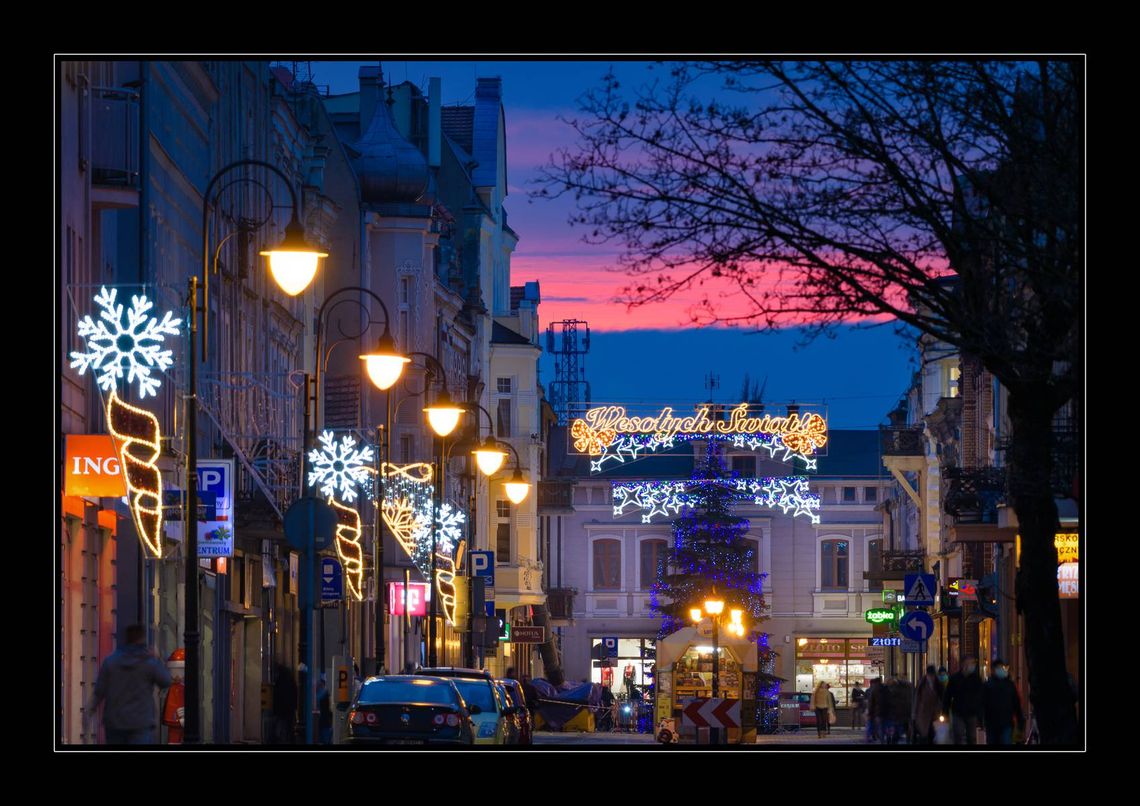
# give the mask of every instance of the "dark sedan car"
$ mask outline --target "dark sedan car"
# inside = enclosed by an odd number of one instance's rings
[[[446,679],[399,675],[369,678],[364,684],[349,713],[347,744],[449,744],[470,745],[474,743],[475,732],[470,710],[455,685]]]
[[[515,706],[519,729],[519,744],[532,744],[533,717],[525,702],[525,697],[521,683],[515,679],[497,680],[505,689],[510,700],[509,704]]]

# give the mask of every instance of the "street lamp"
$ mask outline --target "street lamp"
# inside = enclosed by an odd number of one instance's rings
[[[472,453],[476,456],[476,462],[481,472],[485,475],[490,476],[497,472],[505,462],[508,453],[500,449],[496,441],[489,436],[482,440]]]
[[[711,595],[703,602],[703,607],[692,607],[689,611],[690,616],[694,623],[699,625],[705,615],[709,617],[712,626],[713,660],[712,695],[713,699],[719,698],[719,641],[720,617],[724,610],[725,604],[724,600],[716,597],[715,586]],[[730,621],[726,628],[732,634],[742,638],[745,632],[743,621],[743,610],[738,608],[732,608],[729,613]],[[710,728],[710,743],[719,744],[719,728]]]
[[[411,361],[410,357],[400,354],[395,342],[386,325],[385,331],[378,341],[376,347],[370,352],[358,357],[364,361],[371,381],[378,389],[385,391],[391,388],[401,377],[405,365]]]
[[[280,288],[289,296],[296,296],[306,290],[316,274],[319,258],[328,257],[328,253],[321,251],[306,241],[303,227],[297,217],[297,212],[294,207],[294,217],[286,227],[284,240],[276,247],[269,250],[261,251],[260,255],[268,257],[271,273]]]
[[[187,480],[187,505],[184,524],[184,641],[185,659],[184,682],[184,744],[201,743],[200,724],[200,685],[197,515],[198,503],[197,480],[197,375],[198,275],[190,277],[189,393],[186,398]],[[283,244],[269,255],[271,274],[284,292],[292,296],[301,293],[311,282],[319,264],[317,258],[328,255],[307,244],[300,220],[297,193],[292,181],[277,167],[261,160],[243,159],[226,165],[210,178],[202,198],[202,280],[203,284],[202,329],[202,349],[204,363],[208,344],[209,310],[208,298],[210,269],[209,220],[211,196],[218,181],[230,172],[240,167],[257,166],[276,174],[290,191],[292,216]],[[250,177],[244,176],[237,180],[261,185]],[[217,272],[217,254],[213,268]]]
[[[455,429],[464,410],[460,405],[453,401],[445,386],[437,397],[435,402],[423,409],[426,414],[430,425],[436,435],[442,438],[447,436]]]

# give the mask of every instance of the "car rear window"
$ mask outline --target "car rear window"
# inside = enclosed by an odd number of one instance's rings
[[[449,684],[445,682],[425,679],[421,681],[369,681],[363,687],[359,696],[359,702],[363,704],[404,703],[422,703],[446,705],[456,704],[454,695]]]
[[[453,679],[453,682],[468,705],[477,705],[484,713],[497,711],[493,696],[491,685],[485,681],[457,679]]]

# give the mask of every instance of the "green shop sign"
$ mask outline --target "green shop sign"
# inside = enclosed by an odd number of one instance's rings
[[[877,624],[896,621],[897,616],[895,609],[881,608],[877,608],[866,611],[865,616],[865,620],[870,623]]]

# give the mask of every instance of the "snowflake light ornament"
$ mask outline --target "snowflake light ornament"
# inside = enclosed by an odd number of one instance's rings
[[[355,450],[356,440],[347,434],[337,442],[332,431],[325,430],[320,437],[323,449],[315,449],[310,452],[309,459],[313,464],[308,476],[308,487],[320,485],[322,495],[333,497],[339,489],[341,499],[350,504],[356,497],[356,485],[366,481],[370,470],[365,464],[373,461],[372,447],[367,446]]]
[[[144,295],[132,296],[132,305],[126,312],[126,322],[123,321],[124,305],[116,303],[118,289],[101,288],[100,293],[93,300],[103,309],[97,322],[89,314],[78,323],[78,334],[86,339],[88,352],[71,352],[71,368],[78,368],[80,376],[89,368],[98,372],[98,385],[106,391],[114,390],[127,369],[127,386],[138,380],[140,398],[156,394],[161,382],[151,374],[154,368],[164,370],[173,363],[172,350],[159,350],[165,335],[178,335],[181,319],[174,319],[168,310],[162,320],[146,313],[155,306]]]

